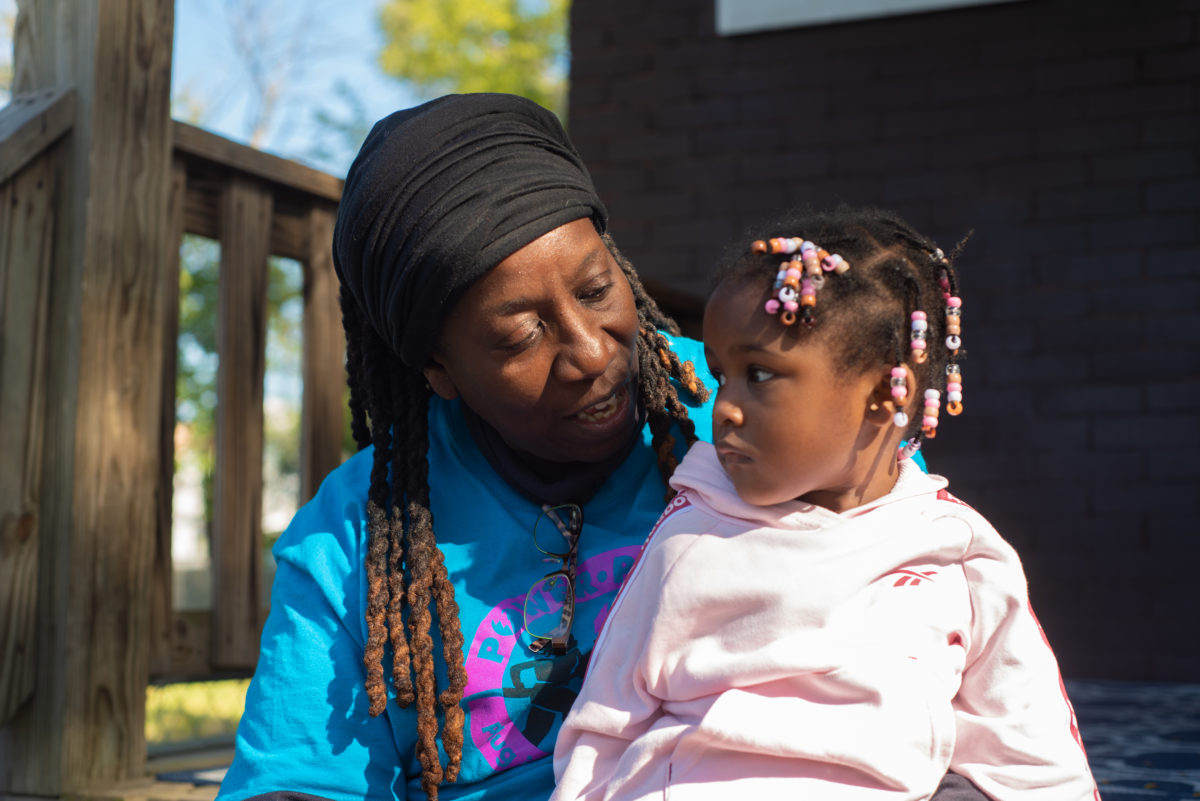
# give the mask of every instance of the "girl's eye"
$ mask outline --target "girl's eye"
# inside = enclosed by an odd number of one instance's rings
[[[764,382],[775,376],[774,373],[761,367],[750,367],[747,372],[747,378],[750,383],[759,383]]]
[[[720,387],[724,386],[726,380],[724,374],[718,370],[714,370],[710,368],[709,372],[719,388]]]

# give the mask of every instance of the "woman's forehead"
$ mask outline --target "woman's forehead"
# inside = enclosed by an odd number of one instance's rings
[[[588,280],[597,270],[606,269],[612,264],[611,256],[589,219],[583,218],[550,231],[503,260],[475,282],[463,296],[455,310],[463,309],[474,315],[500,317],[516,313],[542,302],[557,290]]]

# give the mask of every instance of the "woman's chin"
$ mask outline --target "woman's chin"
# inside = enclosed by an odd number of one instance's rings
[[[614,407],[601,414],[581,413],[564,419],[561,428],[561,436],[555,444],[556,457],[546,457],[558,461],[600,462],[625,450],[631,439],[636,435],[637,421],[634,405],[628,392],[623,390],[620,394]]]

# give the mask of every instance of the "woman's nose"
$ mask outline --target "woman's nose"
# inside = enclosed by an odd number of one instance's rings
[[[557,365],[559,377],[568,381],[594,378],[604,374],[612,360],[615,342],[606,332],[600,321],[580,312],[563,321]]]

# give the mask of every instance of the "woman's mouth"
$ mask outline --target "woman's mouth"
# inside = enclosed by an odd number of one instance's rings
[[[622,410],[627,394],[626,387],[621,387],[605,399],[574,414],[572,418],[588,423],[602,423],[611,419]]]

